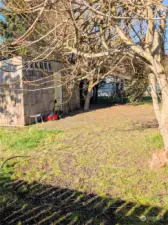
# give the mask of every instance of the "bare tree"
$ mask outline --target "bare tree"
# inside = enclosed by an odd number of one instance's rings
[[[101,24],[100,29],[98,29],[97,36],[99,36],[99,40],[102,39],[102,46],[104,46],[104,51],[92,53],[92,56],[110,54],[111,50],[111,46],[115,41],[119,39],[122,47],[128,47],[129,53],[143,60],[150,70],[148,77],[149,84],[151,85],[151,92],[155,114],[158,121],[160,130],[162,135],[166,150],[168,150],[168,86],[167,77],[162,63],[163,53],[164,55],[163,48],[165,39],[167,10],[168,5],[163,3],[163,1],[146,0],[140,1],[135,0],[129,1],[130,0],[120,1],[93,1],[91,2],[83,0],[81,4],[89,10],[90,19],[99,20]],[[162,97],[162,102],[161,106],[159,105],[156,86],[158,84],[160,85]],[[110,34],[110,38],[107,38],[108,34]],[[103,30],[103,36],[102,33],[102,28]]]
[[[77,11],[81,8],[76,8],[76,3],[74,2],[58,1],[60,2],[52,1],[46,1],[46,4],[42,4],[42,1],[23,1],[20,5],[18,1],[11,0],[3,3],[7,6],[3,14],[16,14],[25,20],[27,27],[29,24],[29,29],[21,35],[15,35],[15,39],[7,45],[10,55],[16,53],[16,50],[24,49],[33,56],[32,62],[36,62],[47,58],[58,57],[66,66],[70,63],[68,59],[75,55],[78,55],[77,60],[69,65],[70,69],[66,73],[64,70],[64,77],[62,85],[71,82],[73,79],[79,82],[81,80],[87,79],[89,83],[88,88],[88,92],[85,103],[84,109],[88,110],[91,96],[90,94],[94,86],[100,82],[108,75],[112,73],[114,74],[121,65],[121,63],[126,56],[122,53],[121,55],[121,50],[117,50],[118,46],[114,46],[118,55],[112,57],[112,55],[108,56],[103,56],[99,58],[92,57],[91,54],[94,48],[98,47],[94,44],[98,42],[101,48],[101,43],[96,36],[92,38],[83,35],[83,25],[86,21],[85,15],[86,11],[85,9],[80,13]],[[122,67],[118,75],[123,77]],[[39,11],[41,16],[37,19]],[[72,46],[76,46],[77,47],[71,50]],[[84,53],[88,48],[88,53]],[[40,22],[42,22],[42,26],[40,26]],[[80,53],[79,49],[83,50]]]
[[[168,85],[167,76],[164,68],[162,64],[162,59],[164,52],[163,46],[164,46],[166,28],[167,26],[166,21],[168,9],[168,5],[164,4],[162,0],[76,0],[30,0],[28,1],[24,0],[19,5],[17,0],[4,0],[5,8],[6,13],[22,14],[29,26],[28,30],[22,35],[8,45],[17,48],[27,48],[39,43],[39,50],[33,60],[36,61],[49,57],[55,52],[63,58],[72,53],[88,59],[99,59],[100,61],[105,57],[116,57],[122,53],[131,57],[140,58],[149,69],[150,71],[147,76],[149,84],[151,85],[154,110],[158,121],[160,130],[164,141],[165,149],[168,150]],[[156,87],[157,83],[160,85],[162,97],[161,105],[159,105]],[[37,28],[40,26],[41,30],[40,33]],[[7,46],[2,46],[2,51]],[[49,14],[52,15],[49,20]],[[43,45],[40,44],[43,39]],[[38,34],[33,36],[35,32]]]
[[[72,74],[72,75],[76,81],[80,82],[81,81],[85,81],[87,87],[87,91],[85,100],[84,109],[85,111],[89,110],[90,101],[92,94],[93,88],[104,80],[106,77],[111,75],[121,77],[119,78],[124,79],[131,80],[134,74],[133,69],[133,65],[131,65],[131,59],[125,55],[119,55],[116,57],[106,57],[95,59],[87,59],[80,56],[79,58],[78,56],[73,67]]]

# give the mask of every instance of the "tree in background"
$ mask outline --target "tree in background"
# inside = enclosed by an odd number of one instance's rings
[[[168,86],[167,75],[164,67],[162,63],[162,59],[164,54],[164,49],[163,49],[167,24],[168,4],[164,4],[161,0],[76,0],[62,0],[58,1],[40,0],[35,0],[23,1],[27,5],[14,5],[14,0],[3,1],[10,12],[24,15],[27,21],[29,28],[24,34],[9,44],[13,47],[18,46],[27,48],[43,41],[43,46],[39,45],[39,48],[34,57],[35,61],[49,57],[53,52],[59,54],[64,58],[69,54],[74,54],[89,59],[93,59],[104,60],[104,57],[116,57],[124,54],[135,60],[140,59],[149,70],[145,77],[150,85],[154,109],[166,150],[168,150]],[[159,84],[161,91],[161,105],[159,105],[156,85]],[[42,29],[37,36],[34,34],[39,26]],[[51,13],[50,21],[47,13]],[[41,24],[45,24],[44,28]]]
[[[108,76],[115,76],[119,77],[123,79],[131,80],[133,75],[133,70],[129,57],[128,57],[124,55],[121,57],[121,55],[118,55],[118,57],[106,57],[99,59],[87,59],[80,57],[82,56],[78,57],[77,58],[72,75],[79,81],[84,81],[84,83],[87,88],[87,90],[85,94],[85,98],[84,109],[85,111],[89,110],[90,101],[92,96],[92,94],[94,87],[98,85],[100,83]],[[128,74],[125,76],[126,72]]]
[[[6,43],[6,47],[5,52],[4,51],[2,52],[2,56],[7,57],[11,56],[16,53],[20,53],[25,54],[26,48],[25,51],[22,49],[21,48],[18,52],[14,47],[14,50],[12,47],[8,46],[7,47],[7,43],[14,41],[14,39],[22,34],[26,31],[26,27],[24,23],[20,21],[22,20],[21,19],[19,15],[11,15],[11,14],[1,17],[4,19],[0,20],[0,34],[2,39],[3,40],[1,41]],[[12,50],[13,50],[13,54],[11,54]],[[5,53],[4,56],[3,53],[4,53]],[[7,50],[8,48],[8,52]],[[9,52],[9,56],[8,54]]]

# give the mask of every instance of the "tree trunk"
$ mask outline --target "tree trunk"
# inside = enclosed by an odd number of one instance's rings
[[[92,82],[94,81],[90,81],[89,83],[88,90],[85,101],[84,107],[84,111],[88,111],[90,106],[90,101],[92,94],[91,95],[93,87],[97,84]]]
[[[90,106],[90,104],[91,94],[90,96],[91,92],[88,92],[86,97],[84,107],[84,111],[88,111]]]
[[[91,95],[93,87],[89,82],[89,84],[88,91],[86,97],[84,107],[84,111],[88,111],[90,107],[90,103]]]
[[[160,129],[161,135],[162,135],[165,148],[165,150],[168,150],[168,94],[162,93],[162,99],[161,114]]]
[[[150,79],[150,83],[152,83],[152,91],[151,91],[153,102],[154,110],[158,121],[161,134],[163,139],[165,150],[168,150],[168,83],[164,69],[160,62],[154,61],[154,64],[153,71],[155,75],[150,77],[153,77],[148,79]],[[161,103],[161,107],[159,107],[157,96],[157,91],[156,86],[157,82],[159,85],[161,90],[162,96]]]
[[[161,121],[160,115],[161,117],[160,113],[160,109],[158,99],[157,92],[157,88],[156,86],[157,84],[155,75],[151,73],[150,75],[149,73],[149,77],[148,75],[151,90],[151,94],[152,98],[154,111],[158,122],[159,124],[160,127],[160,119]]]

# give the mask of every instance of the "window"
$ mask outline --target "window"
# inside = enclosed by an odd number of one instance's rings
[[[4,72],[9,71],[9,67],[8,66],[4,64],[3,66],[2,64],[2,69]]]
[[[43,69],[43,62],[40,62],[40,69],[44,70]]]
[[[47,62],[44,62],[44,70],[48,70],[47,66]]]
[[[52,67],[50,62],[49,61],[48,66],[49,71],[52,71]]]
[[[17,70],[16,66],[15,65],[11,65],[11,71],[14,72]]]
[[[38,63],[36,61],[35,63],[35,69],[38,69],[39,67]]]
[[[30,69],[33,69],[34,68],[33,64],[34,63],[30,64]]]

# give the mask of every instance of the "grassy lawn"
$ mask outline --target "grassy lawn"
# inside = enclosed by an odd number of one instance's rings
[[[13,156],[28,156],[30,157],[16,158],[8,161],[0,171],[1,193],[3,193],[0,197],[0,213],[5,224],[123,224],[168,224],[168,166],[155,171],[149,170],[148,166],[152,153],[157,149],[163,147],[162,139],[159,133],[150,103],[136,106],[119,106],[97,110],[82,114],[74,115],[58,121],[28,128],[0,128],[0,163],[6,159]]]

